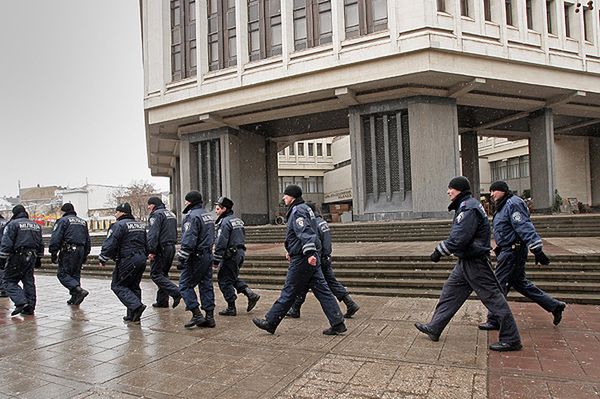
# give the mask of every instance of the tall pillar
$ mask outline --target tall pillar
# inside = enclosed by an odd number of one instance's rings
[[[478,143],[478,138],[476,132],[469,132],[461,134],[461,151],[462,173],[464,176],[468,178],[471,183],[472,192],[475,198],[479,199],[480,195],[480,181],[479,166]]]
[[[591,178],[591,197],[592,201],[591,205],[595,207],[600,207],[600,138],[590,138],[589,141],[590,166]]]
[[[180,163],[180,158],[177,156],[173,176],[171,177],[172,197],[172,201],[171,208],[177,216],[179,221],[181,220],[181,212],[183,208],[181,189]]]
[[[530,133],[529,146],[530,166],[531,194],[536,212],[543,213],[550,213],[552,209],[553,205],[555,189],[554,174],[554,137],[553,114],[551,109],[543,109],[531,115],[529,119],[529,127]]]
[[[458,134],[458,120],[456,103],[454,99],[431,97],[419,97],[412,100],[409,104],[410,143],[413,195],[413,212],[427,216],[447,216],[448,199],[447,194],[447,185],[450,179],[460,174],[459,161]]]
[[[281,199],[279,195],[279,185],[278,162],[278,150],[277,143],[268,139],[266,142],[266,171],[268,199],[268,208],[269,222],[275,221],[276,214],[279,208],[279,203]]]

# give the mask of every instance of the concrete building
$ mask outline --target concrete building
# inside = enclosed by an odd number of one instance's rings
[[[578,140],[567,152],[588,163],[589,179],[583,183],[592,204],[600,204],[600,46],[599,7],[579,6],[571,0],[327,0],[201,0],[140,0],[145,76],[145,110],[149,165],[154,176],[170,176],[176,205],[181,203],[181,194],[199,188],[210,201],[222,193],[237,198],[238,210],[250,224],[271,221],[278,205],[277,153],[295,141],[350,134],[354,220],[365,220],[447,216],[446,184],[451,177],[462,173],[470,178],[479,192],[478,136],[528,140],[532,195],[539,210],[551,209],[560,154],[555,148],[555,139]]]

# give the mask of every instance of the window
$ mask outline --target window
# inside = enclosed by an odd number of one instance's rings
[[[505,0],[506,23],[506,24],[510,26],[516,26],[514,25],[513,14],[513,7],[512,0]]]
[[[567,3],[564,3],[564,11],[565,29],[565,33],[566,37],[572,37],[571,35],[570,22],[570,14],[572,11],[572,5]]]
[[[326,144],[326,154],[327,156],[331,156],[332,154],[332,144],[328,144],[330,143]]]
[[[514,179],[519,177],[520,170],[519,167],[519,157],[514,157],[516,158],[512,158],[508,159],[507,164],[507,178],[510,179]]]
[[[209,70],[213,71],[230,67],[236,65],[236,37],[235,14],[235,0],[207,0],[208,28],[208,56]]]
[[[554,0],[547,0],[546,3],[546,14],[547,26],[547,30],[549,34],[556,34],[555,19],[556,21],[555,10],[555,4]]]
[[[317,143],[316,146],[317,152],[317,156],[323,156],[323,144],[321,143]]]
[[[493,21],[492,19],[492,15],[491,0],[483,0],[484,12],[484,17],[486,21]]]
[[[293,0],[293,7],[294,45],[295,50],[301,50],[314,47],[332,42],[332,25],[331,0]]]
[[[461,16],[465,16],[468,17],[469,15],[469,0],[460,0],[460,10]]]
[[[437,11],[440,12],[446,12],[446,0],[437,0]]]
[[[303,142],[299,142],[298,145],[298,152],[297,150],[298,156],[304,156],[305,151],[304,150],[304,144]]]
[[[196,75],[197,71],[196,29],[196,21],[195,0],[173,0],[170,2],[171,10],[171,68],[172,80],[175,81]]]
[[[307,143],[308,149],[308,156],[314,156],[314,143]]]
[[[344,0],[344,14],[346,38],[352,38],[387,29],[387,0]]]
[[[526,15],[527,29],[532,30],[534,30],[534,21],[532,5],[532,0],[526,0]]]
[[[251,61],[262,59],[281,54],[282,48],[281,15],[281,0],[248,0],[248,27],[249,57]]]
[[[523,156],[510,158],[506,160],[495,161],[490,163],[492,178],[492,180],[500,180],[524,178],[529,177],[529,158],[528,154]]]
[[[592,8],[585,6],[583,8],[584,40],[588,41],[589,42],[593,42],[593,15]]]
[[[519,169],[520,177],[522,178],[529,177],[529,155],[525,155],[520,157],[519,158]]]
[[[287,148],[289,148],[289,155],[295,155],[295,144],[293,144]]]

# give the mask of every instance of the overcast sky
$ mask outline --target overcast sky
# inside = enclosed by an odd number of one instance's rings
[[[138,0],[35,0],[25,1],[1,0],[0,5],[0,196],[17,194],[18,186],[53,185],[76,187],[89,183],[114,185],[127,184],[134,180],[147,180],[162,190],[168,190],[168,178],[151,178],[147,161],[143,109],[143,76],[138,4]]]

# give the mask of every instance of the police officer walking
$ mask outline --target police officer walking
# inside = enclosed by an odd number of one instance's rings
[[[498,181],[491,183],[490,194],[495,204],[495,210],[493,220],[494,239],[496,243],[495,251],[497,258],[495,273],[506,296],[512,287],[518,292],[535,302],[553,315],[553,324],[558,325],[561,321],[566,304],[555,299],[528,280],[525,271],[525,266],[528,250],[534,254],[536,264],[549,265],[549,260],[543,251],[543,244],[530,218],[529,211],[524,201],[519,197],[512,194],[506,182]],[[489,311],[487,321],[479,325],[480,330],[497,330],[499,326],[498,316]]]
[[[4,284],[3,280],[4,276],[4,262],[6,261],[0,258],[0,298],[4,298],[8,297],[8,295],[4,289]],[[4,230],[5,227],[8,222],[3,216],[4,215],[0,214],[0,244],[1,242]]]
[[[142,314],[147,307],[141,302],[141,293],[140,282],[146,267],[146,234],[145,223],[136,221],[132,214],[130,203],[122,203],[116,207],[115,216],[117,220],[110,228],[101,249],[99,261],[103,267],[109,259],[115,260],[116,264],[112,276],[111,288],[117,297],[127,308],[127,315],[122,319],[126,321],[139,322]]]
[[[214,317],[215,300],[212,282],[212,265],[213,261],[212,248],[214,241],[214,222],[210,213],[204,208],[201,193],[197,191],[190,191],[185,197],[185,206],[183,213],[186,215],[182,223],[182,231],[181,246],[177,255],[179,263],[177,267],[181,269],[179,284],[179,290],[186,305],[186,310],[192,311],[192,316],[189,322],[183,325],[187,328],[200,327],[214,328],[216,324]],[[202,314],[195,289],[198,285],[202,307],[206,314]]]
[[[348,291],[335,277],[331,261],[332,245],[330,229],[327,222],[323,219],[320,213],[316,209],[315,205],[311,203],[306,203],[314,213],[316,218],[320,240],[322,245],[320,256],[321,262],[321,269],[328,286],[338,301],[343,301],[347,308],[344,318],[351,318],[360,308],[358,304],[351,298]],[[300,318],[300,309],[306,298],[306,292],[297,297],[295,303],[287,314],[288,317],[296,318]]]
[[[49,251],[51,255],[51,263],[58,264],[57,277],[61,284],[70,291],[71,297],[66,303],[70,305],[80,305],[85,298],[90,293],[86,290],[82,289],[80,285],[82,264],[84,264],[91,249],[90,237],[86,221],[78,217],[72,204],[66,202],[61,208],[63,215],[55,224],[51,237],[49,245]]]
[[[247,312],[252,311],[261,296],[252,291],[244,281],[239,278],[239,272],[244,260],[245,252],[245,233],[244,224],[242,220],[234,216],[232,208],[234,204],[232,200],[226,197],[220,197],[215,204],[215,210],[218,217],[215,222],[215,226],[217,230],[215,244],[213,266],[219,267],[218,274],[218,281],[219,287],[227,304],[227,308],[219,312],[219,315],[228,316],[235,316],[237,313],[235,303],[237,298],[236,293],[243,293],[248,299]]]
[[[313,212],[303,201],[301,188],[296,185],[289,185],[284,192],[283,200],[289,208],[287,215],[287,229],[285,243],[289,265],[285,283],[280,296],[263,319],[254,318],[253,322],[259,328],[273,334],[280,323],[294,303],[298,295],[306,293],[308,288],[312,289],[330,323],[331,327],[322,332],[326,335],[336,335],[347,331],[342,313],[336,300],[326,282],[319,264],[320,260],[319,252],[321,245],[319,238],[317,222]]]
[[[456,255],[458,261],[444,285],[432,319],[428,324],[415,323],[415,327],[434,341],[438,341],[443,330],[474,290],[487,309],[499,317],[499,342],[489,345],[489,349],[497,351],[516,351],[522,348],[520,336],[510,308],[491,267],[489,258],[490,248],[490,226],[483,206],[471,196],[470,184],[467,178],[460,176],[450,180],[447,192],[451,202],[447,209],[456,211],[454,217],[449,237],[438,245],[431,255],[431,260],[436,263],[444,256]]]
[[[13,216],[4,229],[0,246],[0,265],[4,270],[4,288],[15,305],[12,316],[19,314],[24,315],[33,315],[36,305],[36,291],[34,273],[34,268],[41,268],[41,259],[44,253],[44,247],[42,239],[41,227],[36,223],[30,220],[28,214],[23,206],[19,204],[12,209]],[[22,282],[22,287],[18,285]]]
[[[161,199],[157,197],[152,197],[148,199],[148,209],[150,213],[148,218],[147,237],[148,260],[151,266],[150,271],[153,282],[157,285],[158,289],[156,297],[156,302],[151,306],[159,308],[167,308],[169,305],[169,297],[173,297],[173,308],[177,307],[181,301],[181,297],[177,285],[170,281],[168,276],[175,254],[175,246],[177,239],[177,220],[175,215],[171,211],[167,210]]]

